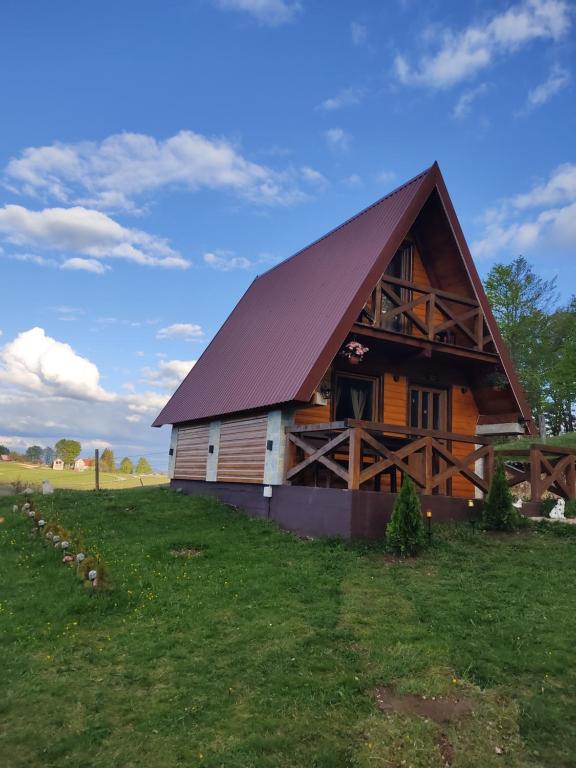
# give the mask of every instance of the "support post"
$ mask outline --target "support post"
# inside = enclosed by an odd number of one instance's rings
[[[100,479],[99,474],[100,476],[99,463],[99,450],[97,447],[95,450],[95,490],[98,491],[100,490]]]
[[[348,479],[348,490],[358,490],[360,485],[361,457],[361,436],[360,429],[351,427],[348,431],[349,435],[349,456]]]
[[[540,501],[541,461],[541,453],[539,449],[531,445],[529,454],[530,468],[531,502]]]

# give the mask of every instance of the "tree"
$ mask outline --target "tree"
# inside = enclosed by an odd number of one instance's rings
[[[79,455],[81,451],[81,445],[78,441],[66,439],[60,439],[55,446],[56,455],[61,458],[65,465],[73,465],[76,459]]]
[[[133,474],[133,463],[128,457],[124,457],[121,461],[120,466],[120,472],[126,474]]]
[[[152,474],[152,469],[149,463],[146,458],[140,457],[137,464],[136,468],[135,473],[139,475],[148,474]]]
[[[558,309],[551,317],[551,334],[549,354],[549,369],[547,381],[545,410],[548,424],[552,434],[575,431],[576,423],[576,295],[566,307]]]
[[[550,318],[550,306],[557,300],[556,279],[546,281],[538,276],[524,257],[520,256],[509,264],[497,264],[492,267],[485,284],[486,292],[503,338],[510,351],[514,364],[531,406],[537,416],[545,411],[546,381],[549,359],[551,325]]]
[[[0,455],[10,455],[10,451],[6,446],[2,445],[0,445]]]
[[[513,505],[512,495],[506,477],[504,464],[501,458],[498,458],[496,464],[489,491],[483,509],[483,521],[486,528],[493,530],[512,530],[517,527],[517,513]]]
[[[47,447],[43,449],[42,459],[45,465],[51,466],[53,463],[56,456],[55,450],[51,447]]]
[[[42,459],[43,451],[42,446],[34,445],[27,448],[25,454],[26,458],[30,461],[35,463],[39,463]]]
[[[422,517],[420,500],[416,492],[415,484],[407,475],[404,480],[399,494],[395,502],[391,518],[386,530],[386,543],[391,550],[400,555],[414,555],[424,546],[425,538],[424,522]]]
[[[109,448],[105,448],[100,458],[100,467],[101,471],[108,472],[115,472],[115,460],[113,451]]]

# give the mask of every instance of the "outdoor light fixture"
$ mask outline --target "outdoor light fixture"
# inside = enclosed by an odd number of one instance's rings
[[[468,501],[468,507],[470,508],[474,508],[475,505],[474,500],[470,499]]]
[[[393,377],[394,382],[398,382],[400,380],[400,376],[398,374],[394,374]]]
[[[267,440],[266,447],[268,451],[272,451],[273,449],[273,440]]]
[[[468,393],[468,388],[467,387],[463,387],[461,388],[461,392],[463,395]]]
[[[427,526],[428,543],[430,546],[432,539],[432,510],[428,509],[426,512]]]
[[[209,454],[214,454],[214,446],[215,445],[211,444],[208,446],[208,450]]]

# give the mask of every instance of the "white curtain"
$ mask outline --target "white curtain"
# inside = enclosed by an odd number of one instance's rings
[[[351,401],[355,419],[361,420],[364,413],[367,400],[367,394],[365,390],[351,386]]]

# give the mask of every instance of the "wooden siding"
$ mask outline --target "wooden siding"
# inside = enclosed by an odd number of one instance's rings
[[[384,423],[399,425],[403,426],[407,424],[407,379],[401,375],[396,383],[392,374],[387,372],[384,376],[384,415],[383,419]]]
[[[326,404],[321,406],[319,405],[303,408],[295,412],[294,417],[294,423],[297,425],[305,425],[331,422],[330,401]]]
[[[452,389],[452,417],[451,432],[470,435],[475,435],[479,413],[473,395],[469,388],[464,393],[461,387],[455,385]],[[458,497],[473,498],[475,493],[474,487],[472,483],[460,475],[456,475],[452,480],[452,495]],[[461,443],[453,443],[452,452],[456,457],[460,458],[473,451],[474,445]]]
[[[267,422],[267,413],[255,416],[222,421],[220,432],[220,440],[218,462],[217,481],[224,482],[262,483],[264,479],[264,470],[266,446]]]
[[[413,268],[412,281],[419,286],[433,287],[421,256],[415,245],[413,248]],[[423,304],[413,309],[414,314],[424,322],[426,319],[426,308]],[[443,316],[437,308],[433,314],[434,324],[439,324],[443,322]],[[422,335],[417,328],[413,333],[418,336]],[[423,294],[415,294],[412,298],[420,298]]]
[[[178,479],[206,480],[206,467],[208,452],[209,430],[209,424],[182,427],[178,429],[175,459],[174,477]]]

